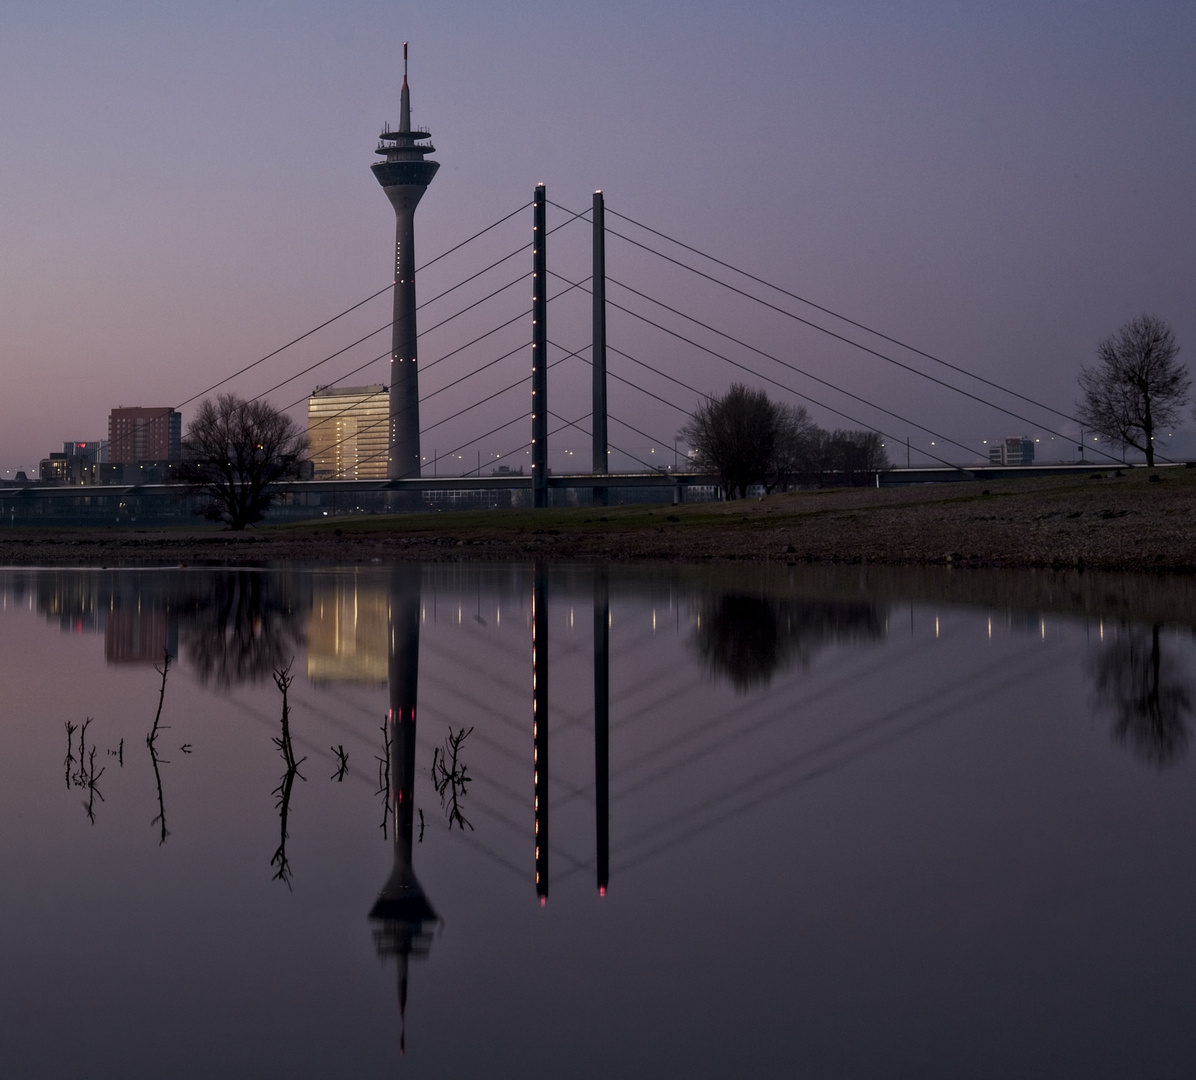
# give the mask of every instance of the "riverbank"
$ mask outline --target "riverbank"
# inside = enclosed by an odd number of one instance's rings
[[[839,489],[781,494],[757,500],[670,506],[473,511],[337,518],[232,533],[213,528],[157,530],[115,529],[18,529],[0,533],[0,565],[136,565],[255,564],[284,562],[353,563],[396,560],[444,561],[729,562],[745,560],[790,563],[1076,569],[1187,574],[1196,571],[1196,469],[1181,468],[1102,470],[1074,476],[875,489]]]

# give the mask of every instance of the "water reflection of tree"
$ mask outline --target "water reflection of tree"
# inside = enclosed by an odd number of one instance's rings
[[[698,625],[691,641],[707,669],[717,677],[727,677],[740,692],[767,685],[775,672],[788,666],[796,659],[807,664],[817,650],[829,642],[880,638],[884,630],[883,612],[874,604],[827,601],[780,599],[729,593],[707,596],[700,603]]]
[[[180,636],[186,644],[188,657],[201,681],[227,686],[259,680],[288,665],[301,643],[304,609],[297,584],[292,577],[246,570],[201,577],[202,589],[189,595],[180,620]]]
[[[273,670],[273,678],[282,696],[281,735],[272,739],[286,766],[285,771],[273,793],[276,797],[276,807],[280,816],[280,843],[271,860],[271,867],[278,866],[273,880],[281,880],[291,889],[291,870],[285,846],[289,837],[288,822],[291,797],[295,778],[305,780],[298,768],[307,758],[296,759],[290,730],[288,692],[294,680],[288,663],[286,668]]]
[[[1096,654],[1091,667],[1094,678],[1096,705],[1114,714],[1113,735],[1118,742],[1128,743],[1136,756],[1159,768],[1177,760],[1186,752],[1190,736],[1186,720],[1193,707],[1193,692],[1178,660],[1160,645],[1160,626],[1156,624],[1148,630],[1144,627],[1128,628]]]

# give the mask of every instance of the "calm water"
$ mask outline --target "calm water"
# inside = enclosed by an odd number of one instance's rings
[[[0,855],[0,1074],[35,1077],[320,1077],[1189,1076],[1196,1068],[1196,776],[1188,742],[1196,693],[1191,629],[806,590],[801,577],[727,591],[686,578],[565,570],[371,567],[336,571],[0,571]],[[287,742],[275,673],[289,668]]]

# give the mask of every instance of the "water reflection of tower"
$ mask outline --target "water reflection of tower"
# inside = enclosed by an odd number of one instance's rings
[[[605,896],[609,877],[609,637],[610,617],[608,572],[603,566],[596,571],[594,587],[593,617],[594,689],[596,855],[597,884],[600,895]]]
[[[410,956],[426,956],[430,948],[436,915],[412,868],[416,726],[420,617],[420,569],[403,566],[392,571],[388,643],[390,708],[387,721],[390,750],[390,810],[392,818],[393,868],[368,917],[375,923],[374,940],[379,957],[396,957],[401,1031],[400,1048],[405,1049],[405,1012],[408,988],[408,967]]]
[[[534,571],[532,615],[533,749],[535,871],[536,890],[542,905],[547,901],[549,878],[548,788],[549,780],[548,751],[548,630],[547,573],[544,564],[537,564]]]

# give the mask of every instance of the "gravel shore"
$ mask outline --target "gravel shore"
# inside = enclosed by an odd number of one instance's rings
[[[788,563],[1077,569],[1191,574],[1196,568],[1196,469],[1175,468],[1103,470],[1069,476],[872,489],[839,489],[781,494],[756,500],[688,505],[428,513],[378,517],[347,517],[233,533],[212,528],[149,530],[105,528],[66,530],[48,528],[7,530],[0,537],[0,565],[162,565],[367,562],[379,560],[469,561],[700,562],[762,561]]]

